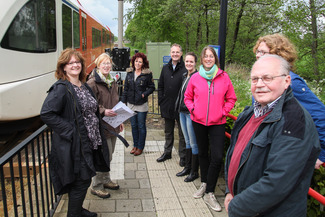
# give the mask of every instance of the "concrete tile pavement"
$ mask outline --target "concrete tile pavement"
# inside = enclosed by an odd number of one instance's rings
[[[155,216],[162,217],[213,217],[218,216],[222,217],[227,215],[223,205],[224,197],[224,181],[223,176],[219,178],[215,192],[216,197],[223,208],[222,212],[216,212],[212,210],[204,203],[203,199],[195,199],[191,196],[197,190],[200,185],[200,178],[193,182],[187,183],[183,181],[185,177],[176,177],[176,173],[182,170],[178,163],[179,159],[177,152],[173,148],[172,159],[157,164],[156,159],[163,153],[164,145],[163,130],[152,130],[148,129],[148,134],[145,149],[143,154],[139,156],[134,156],[129,153],[133,147],[125,148],[123,144],[118,140],[111,164],[111,178],[116,181],[120,186],[120,190],[110,190],[111,197],[107,199],[102,199],[91,194],[89,189],[83,207],[97,213],[99,217],[117,216],[122,217],[151,217]],[[66,216],[68,202],[67,195],[64,195],[58,207],[54,216],[57,217]],[[131,145],[133,140],[130,136],[130,130],[126,129],[123,133]]]

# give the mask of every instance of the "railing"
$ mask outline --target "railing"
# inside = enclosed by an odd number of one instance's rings
[[[2,201],[0,208],[0,216],[53,216],[56,208],[61,198],[60,196],[55,196],[49,175],[48,162],[48,157],[50,149],[51,130],[45,125],[31,135],[3,156],[0,160],[1,197]]]
[[[160,115],[160,109],[158,105],[158,80],[160,79],[153,79],[155,84],[155,90],[148,98],[148,103],[149,109],[148,114]],[[123,89],[123,81],[119,81],[118,84],[118,92],[121,100]]]
[[[148,101],[149,109],[148,114],[151,114],[160,115],[160,107],[158,105],[158,80],[160,79],[154,79],[155,87],[156,87],[154,93],[149,96]]]
[[[312,197],[314,198],[322,204],[325,205],[325,198],[324,196],[320,194],[316,191],[311,188],[309,188],[308,194]],[[235,122],[237,119],[237,117],[233,115],[229,114],[228,113],[228,117],[234,120]],[[230,138],[229,139],[231,138],[231,134],[230,134],[226,132],[226,137]],[[322,165],[325,166],[325,163]]]

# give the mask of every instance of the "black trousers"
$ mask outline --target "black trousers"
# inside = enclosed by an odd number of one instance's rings
[[[225,124],[221,125],[217,125],[207,126],[192,121],[194,130],[196,137],[198,146],[199,162],[201,174],[201,182],[207,183],[206,193],[215,192],[215,189],[222,164],[224,150],[225,134]],[[208,155],[210,151],[210,156]]]
[[[175,123],[175,119],[172,119],[164,118],[165,120],[165,140],[166,142],[164,146],[164,152],[167,153],[171,153],[172,151],[173,146],[174,142],[174,133]],[[184,137],[182,132],[180,123],[179,119],[179,115],[177,119],[176,117],[176,121],[178,126],[179,144],[179,156],[181,159],[185,159],[185,150],[186,146]]]
[[[80,217],[81,215],[82,205],[84,201],[87,191],[88,187],[90,186],[91,180],[92,179],[82,180],[79,177],[77,180],[70,185],[70,188],[68,192],[68,199],[69,197],[68,206],[68,210],[67,217]]]

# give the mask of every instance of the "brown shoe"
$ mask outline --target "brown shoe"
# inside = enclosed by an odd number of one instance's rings
[[[108,198],[110,197],[110,193],[108,192],[104,189],[99,190],[91,189],[91,194],[96,195],[101,198]]]
[[[137,150],[137,148],[135,147],[131,150],[130,154],[134,154]]]
[[[137,149],[137,150],[134,154],[134,156],[137,156],[142,154],[143,150],[139,149]]]
[[[109,182],[104,184],[104,188],[107,188],[113,190],[118,190],[120,186],[118,184],[111,181],[109,181]]]

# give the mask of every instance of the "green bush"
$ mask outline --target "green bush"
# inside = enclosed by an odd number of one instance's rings
[[[318,170],[315,170],[314,173],[311,183],[311,186],[309,186],[322,195],[324,195],[325,193],[325,171],[324,167],[322,167]],[[308,196],[307,208],[308,214],[307,212],[308,217],[312,217],[325,216],[324,206],[320,204],[317,200],[310,196]]]

